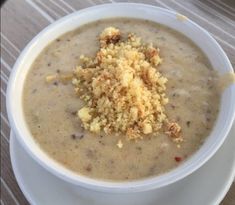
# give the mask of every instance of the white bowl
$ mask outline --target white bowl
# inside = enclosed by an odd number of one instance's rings
[[[15,64],[9,80],[7,91],[7,108],[9,120],[12,128],[20,142],[31,157],[50,172],[64,180],[78,187],[84,187],[92,190],[110,193],[124,193],[139,192],[161,187],[177,181],[185,177],[203,165],[208,159],[212,157],[224,141],[231,127],[235,114],[235,84],[225,90],[222,97],[219,115],[215,125],[210,135],[200,149],[191,157],[185,162],[177,168],[169,172],[159,176],[128,182],[112,182],[101,180],[92,179],[75,173],[67,169],[52,159],[40,149],[33,139],[25,121],[22,106],[22,97],[24,81],[32,63],[42,50],[52,41],[63,34],[80,26],[86,23],[101,19],[116,17],[128,17],[132,18],[147,19],[165,25],[182,33],[189,38],[202,49],[209,59],[214,69],[216,69],[221,73],[231,72],[233,69],[225,53],[219,45],[208,32],[190,20],[181,21],[176,17],[176,13],[165,9],[142,4],[119,3],[117,4],[105,4],[78,11],[59,20],[47,27],[32,40],[23,51]]]

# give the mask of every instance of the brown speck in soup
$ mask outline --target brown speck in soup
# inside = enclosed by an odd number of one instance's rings
[[[186,123],[187,127],[190,127],[191,123],[191,121],[187,121]]]
[[[85,136],[82,134],[72,134],[71,137],[74,141],[76,139],[80,140]]]
[[[142,154],[142,147],[141,146],[137,146],[136,149],[138,155],[141,154]]]
[[[156,165],[152,165],[149,169],[147,175],[147,176],[152,175],[155,173]]]
[[[86,152],[86,156],[90,159],[97,159],[97,151],[95,150],[90,149],[86,149],[85,152]]]
[[[62,40],[58,38],[58,39],[55,40],[58,42],[60,42]]]
[[[99,144],[100,144],[104,146],[105,144],[103,141],[99,140]]]
[[[109,164],[113,164],[112,165],[114,164],[114,160],[112,158],[110,161],[109,159]]]
[[[73,111],[70,113],[74,116],[78,115],[77,114],[77,111]]]
[[[85,167],[85,169],[87,172],[91,172],[92,170],[92,166],[93,165],[89,164]]]
[[[51,63],[48,63],[47,66],[50,67],[51,65]]]
[[[178,115],[176,118],[177,123],[178,122],[182,121],[181,120],[181,119]]]
[[[37,92],[37,88],[36,88],[32,90],[32,94],[35,94]]]

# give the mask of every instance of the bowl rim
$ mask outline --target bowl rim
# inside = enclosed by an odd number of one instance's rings
[[[16,134],[17,138],[21,144],[31,157],[47,170],[54,175],[72,184],[90,189],[99,191],[115,193],[121,193],[145,191],[165,186],[175,182],[187,176],[202,166],[205,162],[209,160],[213,154],[217,151],[224,141],[232,125],[235,115],[235,109],[234,107],[231,114],[229,117],[229,122],[223,131],[224,132],[220,140],[216,142],[213,149],[212,148],[206,152],[201,157],[199,161],[199,159],[193,163],[183,172],[173,175],[174,170],[166,173],[167,174],[159,175],[164,179],[160,184],[158,180],[161,177],[155,176],[148,178],[124,182],[109,181],[100,179],[92,179],[88,177],[76,174],[77,177],[75,178],[67,174],[60,169],[58,170],[53,167],[49,162],[45,162],[37,156],[37,155],[30,147],[24,139],[23,139],[21,131],[18,126],[18,122],[16,121],[13,113],[14,107],[14,103],[11,99],[13,95],[14,91],[14,81],[16,77],[17,71],[22,65],[21,64],[23,60],[31,48],[36,42],[40,38],[45,34],[53,29],[57,25],[61,24],[74,16],[78,16],[85,12],[105,8],[103,7],[111,8],[124,7],[128,7],[132,10],[138,7],[143,7],[148,10],[149,9],[154,9],[163,13],[176,16],[179,13],[166,9],[150,5],[137,3],[119,3],[111,4],[107,4],[97,5],[77,11],[66,16],[56,21],[45,28],[37,35],[36,35],[24,49],[17,60],[12,70],[9,80],[7,88],[6,101],[7,110],[9,121],[12,128]],[[205,35],[206,35],[218,50],[226,62],[231,72],[232,68],[230,61],[223,50],[213,37],[204,29],[189,19],[187,20],[190,24],[198,29]],[[234,99],[234,105],[235,103],[235,95],[233,91]],[[169,177],[169,173],[171,173],[172,177]],[[63,167],[62,165],[59,166]],[[182,165],[178,166],[181,167]]]

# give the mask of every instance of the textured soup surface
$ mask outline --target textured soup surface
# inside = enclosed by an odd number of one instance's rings
[[[34,138],[43,150],[54,159],[75,172],[91,177],[113,180],[131,180],[160,174],[175,168],[199,148],[210,132],[216,119],[220,101],[220,93],[216,87],[217,75],[212,69],[207,59],[199,49],[188,39],[184,36],[168,28],[151,22],[131,19],[111,19],[96,22],[84,26],[66,34],[57,39],[44,49],[32,66],[25,83],[24,108],[26,121]],[[167,89],[167,94],[169,101],[166,107],[166,112],[170,119],[177,121],[182,128],[182,133],[184,141],[179,148],[165,133],[155,134],[151,137],[136,142],[123,139],[123,148],[119,149],[116,145],[120,136],[107,136],[103,134],[97,135],[85,132],[80,126],[80,122],[76,115],[76,111],[84,105],[75,94],[72,84],[64,84],[59,81],[48,85],[45,81],[46,76],[59,72],[63,73],[72,71],[79,62],[80,54],[94,56],[99,46],[97,39],[99,33],[108,26],[114,26],[120,29],[124,35],[133,32],[142,38],[143,42],[151,43],[160,48],[160,55],[163,59],[163,63],[157,68],[168,78]],[[180,163],[178,159],[183,159]]]

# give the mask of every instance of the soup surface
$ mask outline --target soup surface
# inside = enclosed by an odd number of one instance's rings
[[[220,102],[220,92],[216,85],[218,77],[201,50],[183,35],[173,30],[152,22],[134,19],[109,19],[87,24],[60,37],[47,46],[36,59],[26,79],[23,98],[25,117],[30,130],[35,140],[49,156],[71,170],[78,173],[89,177],[112,180],[132,180],[162,174],[174,168],[185,161],[191,155],[198,150],[212,129],[217,116]],[[84,130],[76,113],[85,104],[75,95],[73,86],[70,82],[65,84],[58,81],[48,84],[45,80],[46,76],[61,73],[71,72],[79,63],[80,55],[94,56],[99,47],[97,38],[104,28],[110,26],[118,27],[125,36],[131,32],[136,33],[145,43],[151,43],[160,49],[160,54],[164,62],[157,68],[168,79],[166,92],[169,102],[166,106],[166,113],[169,118],[175,120],[181,127],[184,140],[178,147],[164,132],[150,134],[153,135],[137,141],[127,140],[123,136],[123,146],[120,150],[116,145],[120,135],[93,134]]]

